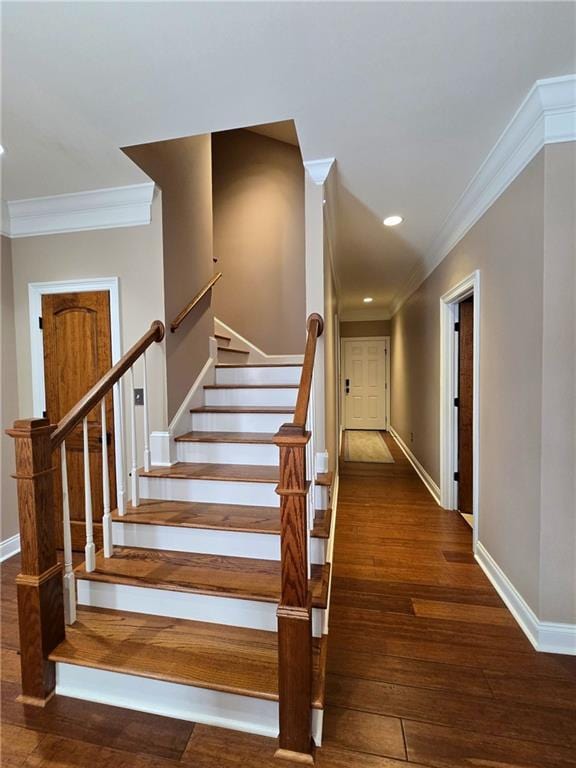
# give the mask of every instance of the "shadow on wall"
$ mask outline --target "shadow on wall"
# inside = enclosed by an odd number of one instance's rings
[[[213,211],[214,215],[214,254],[223,277],[214,297],[214,311],[218,318],[269,354],[303,354],[305,342],[305,265],[304,168],[298,146],[294,146],[295,132],[288,130],[293,121],[287,121],[290,125],[269,135],[260,135],[260,129],[228,131],[212,134]],[[272,134],[284,138],[271,138]]]
[[[123,148],[125,153],[158,184],[162,191],[163,257],[165,320],[167,327],[178,313],[210,279],[213,273],[211,143],[209,134]],[[190,317],[175,334],[168,333],[165,340],[166,356],[168,422],[172,418],[183,401],[192,383],[202,369],[209,355],[209,337],[213,330],[213,314],[208,301],[198,306],[193,323]]]

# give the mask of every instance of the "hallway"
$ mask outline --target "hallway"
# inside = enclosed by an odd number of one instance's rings
[[[394,441],[386,436],[395,464],[341,464],[330,631],[325,743],[420,765],[450,768],[484,765],[529,768],[562,768],[576,765],[576,658],[536,653],[473,558],[471,529],[457,513],[440,510]],[[351,757],[351,766],[397,766],[396,762],[363,761]]]

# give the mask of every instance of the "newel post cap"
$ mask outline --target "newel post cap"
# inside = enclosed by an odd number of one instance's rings
[[[50,434],[56,429],[56,425],[51,425],[48,418],[30,418],[15,420],[12,427],[5,430],[6,435],[16,438],[23,438],[45,434]]]

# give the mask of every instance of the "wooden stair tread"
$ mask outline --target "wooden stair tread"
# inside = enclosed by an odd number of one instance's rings
[[[76,623],[66,628],[66,639],[49,655],[52,661],[128,674],[273,701],[278,700],[277,635],[273,632],[98,608],[79,607]],[[314,640],[313,666],[314,670],[313,696],[312,707],[322,708],[325,674],[326,638]]]
[[[314,525],[311,531],[311,536],[317,538],[323,538],[328,539],[330,535],[332,515],[332,509],[330,508],[326,510],[316,510],[315,513]]]
[[[303,363],[259,363],[261,364],[251,363],[247,365],[227,364],[219,363],[214,366],[217,368],[271,368],[296,367],[301,368]]]
[[[119,516],[116,511],[113,515],[114,522],[172,526],[235,531],[240,532],[279,534],[280,528],[280,512],[279,507],[250,506],[181,501],[170,501],[150,499],[140,499],[140,505],[134,508],[128,503],[125,515]]]
[[[140,548],[115,546],[111,558],[104,558],[102,550],[96,556],[96,570],[87,573],[84,564],[74,569],[78,579],[153,588],[267,602],[279,602],[281,570],[279,561],[244,558]],[[311,565],[311,579],[312,603],[314,607],[326,608],[330,565]]]
[[[191,442],[257,444],[274,444],[275,433],[241,432],[224,432],[202,431],[191,431],[175,438],[176,442]]]
[[[290,406],[204,406],[194,408],[190,409],[190,413],[241,413],[250,414],[254,413],[271,414],[293,414],[295,409]]]
[[[227,346],[222,346],[218,345],[217,349],[221,351],[225,351],[235,353],[248,355],[249,354],[249,350],[240,349]]]
[[[256,465],[247,465],[204,463],[196,463],[178,462],[170,466],[154,466],[148,471],[139,469],[139,475],[145,477],[154,477],[239,482],[278,483],[279,479],[279,470],[278,466]]]
[[[326,473],[318,473],[316,479],[316,484],[322,486],[326,486],[331,487],[333,480],[333,473],[334,472],[330,471]]]
[[[300,385],[294,384],[278,384],[218,384],[204,385],[204,390],[224,390],[247,389],[252,389],[256,390],[263,389],[298,389]]]
[[[278,535],[280,531],[280,507],[270,507],[179,501],[172,501],[149,499],[140,499],[140,505],[134,508],[128,503],[125,515],[120,516],[116,509],[112,514],[113,522],[233,531],[240,532]],[[331,510],[317,510],[311,536],[315,538],[329,538]]]

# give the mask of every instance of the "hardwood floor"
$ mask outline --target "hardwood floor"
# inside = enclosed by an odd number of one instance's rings
[[[535,652],[471,556],[471,530],[458,514],[439,509],[392,440],[387,439],[395,464],[342,464],[341,469],[330,624],[325,745],[316,755],[319,768],[472,768],[576,768],[576,659]],[[19,688],[18,639],[14,579],[18,570],[17,557],[2,565],[2,766],[6,768],[102,768],[112,764],[117,768],[271,768],[281,764],[272,758],[275,743],[268,739],[57,696],[42,710],[17,703]]]

